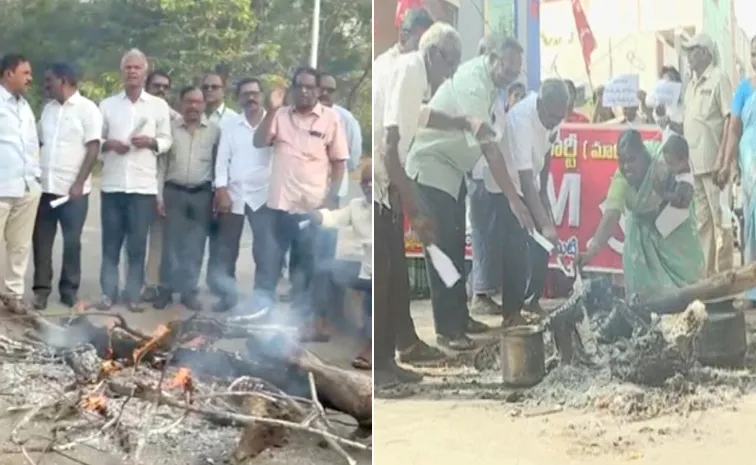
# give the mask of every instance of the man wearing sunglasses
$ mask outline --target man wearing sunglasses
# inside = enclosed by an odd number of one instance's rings
[[[209,122],[214,123],[222,129],[229,121],[234,121],[238,119],[239,114],[225,105],[225,93],[226,83],[224,77],[216,72],[210,72],[205,75],[201,84],[201,88],[205,101],[205,114]],[[218,220],[214,218],[210,226],[208,242],[209,253],[207,267],[206,284],[213,295],[222,299],[227,295],[225,282],[219,281],[225,275],[224,271],[227,265],[221,257],[223,256],[220,234],[220,226]],[[235,280],[235,262],[231,265],[232,276]]]
[[[510,154],[514,169],[511,178],[518,195],[524,202],[536,223],[536,228],[555,246],[558,240],[551,207],[546,188],[550,163],[551,136],[567,114],[570,101],[570,93],[563,80],[557,79],[545,79],[538,93],[529,94],[508,112],[502,126],[504,152]],[[528,232],[522,228],[506,202],[499,202],[497,214],[499,230],[503,231],[504,253],[502,295],[502,311],[505,327],[525,323],[520,314],[523,307],[528,289],[533,299],[538,299],[545,284],[548,255],[544,249],[534,241]],[[502,192],[488,170],[484,175],[484,183],[490,192],[497,193]]]

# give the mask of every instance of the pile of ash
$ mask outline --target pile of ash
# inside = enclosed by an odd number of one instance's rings
[[[476,386],[482,397],[505,400],[526,408],[559,406],[563,408],[600,410],[631,419],[641,420],[669,413],[682,414],[730,404],[746,393],[756,392],[756,376],[749,370],[729,370],[706,367],[697,362],[694,353],[696,337],[708,317],[703,303],[694,301],[684,313],[662,317],[630,315],[628,303],[611,296],[609,286],[599,281],[590,284],[582,299],[571,299],[572,305],[579,304],[587,322],[578,329],[582,338],[586,340],[586,332],[592,334],[590,344],[585,345],[593,364],[558,364],[551,336],[546,334],[546,349],[549,371],[544,380],[532,388],[511,390],[501,384],[499,341],[488,343],[470,356],[455,361],[454,365],[469,364],[477,370],[477,376],[466,375],[446,384],[447,392],[471,392]],[[750,347],[745,359],[756,358],[756,345]],[[434,387],[437,392],[445,389],[442,383]],[[570,308],[561,308],[562,312],[571,312]]]

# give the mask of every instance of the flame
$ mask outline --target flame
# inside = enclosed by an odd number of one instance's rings
[[[170,381],[167,385],[168,389],[173,389],[182,388],[185,392],[190,392],[194,389],[192,377],[192,373],[190,369],[182,367],[178,371],[174,377]]]
[[[136,365],[142,360],[143,356],[158,346],[170,335],[171,331],[166,325],[161,324],[156,329],[151,339],[143,346],[135,350],[133,354],[134,364]]]
[[[101,370],[101,375],[108,376],[115,373],[119,372],[122,368],[119,364],[114,361],[110,360],[106,360],[102,363]]]
[[[108,410],[108,401],[104,396],[100,395],[92,395],[85,398],[81,403],[82,408],[91,411],[98,413],[102,415],[107,415]]]

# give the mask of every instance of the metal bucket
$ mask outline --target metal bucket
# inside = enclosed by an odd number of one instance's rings
[[[501,351],[501,367],[504,384],[519,387],[529,387],[539,383],[545,377],[545,358],[543,332],[541,327],[533,325],[509,327],[502,332],[500,345]]]
[[[695,347],[697,359],[704,365],[726,368],[743,369],[747,347],[746,323],[744,313],[739,311],[731,311],[720,313],[709,313],[708,318],[697,337]]]

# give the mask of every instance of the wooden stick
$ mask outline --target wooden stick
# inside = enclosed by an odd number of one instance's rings
[[[646,313],[669,314],[683,312],[691,302],[696,300],[707,301],[733,297],[752,288],[756,287],[756,262],[746,266],[720,273],[693,284],[677,289],[664,292],[660,296],[641,301],[636,308]]]
[[[210,420],[220,420],[227,424],[232,423],[244,425],[250,425],[256,422],[270,425],[281,426],[295,430],[308,432],[316,435],[329,437],[337,442],[359,450],[370,450],[371,448],[357,442],[342,438],[333,434],[287,421],[239,414],[231,412],[223,412],[200,408],[185,404],[162,392],[158,392],[137,381],[134,396],[152,402],[158,401],[163,404],[198,414]],[[132,392],[132,388],[111,381],[108,385],[110,390],[120,395],[127,395]]]

